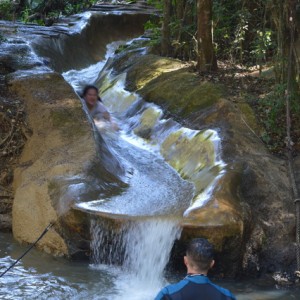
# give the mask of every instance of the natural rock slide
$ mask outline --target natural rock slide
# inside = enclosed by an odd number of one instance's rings
[[[221,258],[219,267],[225,276],[236,276],[242,268],[244,273],[271,273],[275,270],[293,270],[295,253],[293,244],[294,218],[288,193],[288,180],[285,162],[271,155],[253,132],[251,113],[241,115],[240,107],[226,98],[226,88],[209,82],[201,82],[182,62],[146,53],[145,48],[130,48],[111,59],[105,67],[106,77],[95,79],[103,88],[102,93],[107,105],[114,99],[122,99],[121,95],[113,94],[122,77],[123,90],[138,94],[143,101],[123,99],[128,105],[124,110],[118,110],[119,103],[112,103],[110,109],[115,111],[120,121],[126,124],[118,139],[111,139],[100,133],[88,115],[78,96],[60,73],[73,69],[81,69],[103,60],[106,52],[106,45],[113,41],[133,38],[143,33],[143,22],[150,17],[145,11],[120,11],[109,14],[101,11],[89,12],[74,17],[66,23],[49,28],[1,22],[6,41],[1,44],[0,62],[5,74],[5,84],[9,94],[20,100],[26,109],[27,123],[31,130],[14,172],[13,232],[16,239],[22,242],[33,242],[50,222],[56,220],[54,229],[42,239],[38,246],[45,251],[60,255],[83,258],[90,249],[90,214],[105,216],[113,220],[121,220],[125,215],[130,218],[158,215],[164,216],[172,212],[179,218],[182,226],[181,242],[192,236],[205,236],[214,242]],[[159,145],[159,155],[128,142],[131,130],[152,147]],[[220,137],[219,152],[212,155],[213,143],[208,141],[215,134]],[[172,119],[178,121],[174,131],[160,131],[162,124],[172,124]],[[145,102],[156,104],[162,112],[157,115]],[[194,205],[204,194],[210,196],[200,206]],[[213,163],[222,159],[222,165]],[[138,121],[133,119],[136,114],[140,117]],[[137,195],[137,190],[145,193]]]

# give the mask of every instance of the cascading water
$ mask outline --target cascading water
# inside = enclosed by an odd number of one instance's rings
[[[176,221],[167,219],[151,219],[131,222],[125,235],[123,240],[125,245],[125,256],[124,267],[130,271],[140,282],[156,288],[160,286],[163,280],[163,271],[169,259],[169,257],[174,241],[180,237],[181,229]]]
[[[99,218],[92,218],[90,228],[91,238],[91,242],[90,246],[91,250],[91,259],[93,263],[97,265],[101,264],[114,265],[122,265],[124,258],[124,252],[122,239],[125,228],[121,226],[112,226],[107,220],[103,220]]]
[[[164,283],[162,276],[174,239],[179,236],[180,232],[178,221],[169,219],[164,216],[142,217],[134,217],[110,225],[107,218],[94,218],[91,223],[92,245],[94,263],[88,268],[85,262],[75,262],[52,256],[33,249],[9,272],[1,278],[0,291],[0,298],[16,300],[31,299],[53,299],[80,300],[85,299],[106,300],[123,299],[133,300],[152,299]],[[150,159],[162,160],[166,153],[160,153],[159,147],[164,144],[165,149],[174,149],[173,144],[168,148],[165,141],[169,136],[169,142],[178,135],[182,142],[188,142],[194,139],[195,132],[185,132],[173,119],[161,120],[161,113],[160,109],[150,104],[145,105],[136,96],[125,91],[121,84],[118,89],[108,91],[103,97],[108,107],[114,112],[121,112],[118,116],[122,122],[121,138],[133,145],[151,152]],[[239,300],[259,299],[263,300],[280,299],[291,300],[300,298],[300,291],[291,289],[276,289],[268,284],[265,286],[248,281],[242,283],[235,280],[234,284],[227,283],[227,287],[233,291]],[[2,272],[27,250],[27,246],[21,245],[14,240],[11,234],[1,232],[0,237],[0,267]],[[93,83],[104,64],[104,61],[85,70],[68,72],[73,81],[76,91],[84,84]],[[216,167],[201,168],[197,176],[204,175],[207,182],[212,182],[190,208],[197,206],[206,201],[206,197],[214,181],[210,181],[212,172],[220,175],[221,164],[216,154]],[[133,132],[146,136],[151,135],[155,137],[155,143],[138,138]],[[172,181],[176,179],[175,185],[180,182],[173,173]],[[157,124],[153,133],[149,131],[150,127]],[[198,186],[197,190],[201,191],[204,186]],[[111,103],[116,99],[122,99],[122,101]],[[184,169],[187,172],[190,166],[186,165]],[[105,199],[100,199],[100,204],[105,203]],[[179,278],[170,278],[173,282]],[[118,146],[122,151],[122,143]],[[218,145],[218,136],[215,140]],[[153,207],[157,207],[157,201]],[[152,191],[148,188],[147,193]],[[111,97],[115,94],[116,98]]]
[[[177,221],[173,219],[148,218],[129,221],[120,225],[120,228],[107,228],[108,224],[103,220],[92,220],[91,225],[91,232],[92,240],[91,247],[93,260],[98,268],[107,268],[107,263],[115,270],[119,280],[118,293],[117,299],[134,299],[145,300],[153,298],[164,283],[163,271],[168,262],[170,253],[174,242],[180,235],[181,229]],[[121,267],[115,267],[114,264],[121,264]]]
[[[125,73],[109,82],[109,72],[107,72],[107,86],[104,78],[101,95],[105,104],[115,117],[119,120],[120,132],[116,133],[104,124],[100,122],[96,124],[109,148],[127,167],[131,174],[129,187],[120,195],[113,196],[108,199],[91,199],[91,201],[77,204],[77,208],[92,213],[91,228],[91,245],[93,268],[108,269],[118,278],[117,299],[152,299],[160,288],[165,284],[163,272],[168,260],[174,241],[180,237],[181,229],[179,224],[184,213],[189,207],[195,195],[195,186],[197,192],[213,183],[223,167],[222,161],[217,158],[218,138],[217,134],[211,130],[202,133],[184,128],[174,121],[162,119],[163,113],[161,109],[155,105],[143,102],[138,95],[127,92],[124,88]],[[65,79],[70,82],[77,91],[85,84],[93,83],[92,75],[96,78],[105,63],[101,62],[83,71],[70,71],[64,74]],[[198,171],[206,174],[205,184],[199,184],[199,176],[194,178],[190,175]],[[108,50],[107,59],[118,43],[107,46]],[[181,169],[181,177],[175,169]],[[200,159],[205,152],[205,161]],[[126,297],[130,291],[131,297]],[[190,179],[185,181],[182,177]],[[192,153],[193,158],[188,157]],[[113,295],[108,299],[114,299]]]

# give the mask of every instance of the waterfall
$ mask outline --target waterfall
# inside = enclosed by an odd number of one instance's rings
[[[130,299],[135,299],[144,300],[152,299],[159,290],[165,283],[163,273],[165,267],[168,262],[174,241],[180,237],[181,229],[176,220],[159,218],[149,218],[147,219],[141,219],[131,220],[118,226],[116,226],[112,230],[112,224],[107,223],[103,220],[99,220],[94,219],[91,224],[91,231],[92,241],[91,243],[92,257],[94,264],[106,264],[111,265],[113,269],[115,264],[121,264],[119,272],[120,276],[119,296],[125,295],[130,291]]]
[[[125,228],[116,224],[114,226],[111,221],[103,219],[104,220],[93,218],[91,221],[91,225],[90,229],[91,233],[91,242],[90,246],[92,254],[91,259],[94,264],[104,264],[111,265],[115,264],[120,265],[123,263],[124,257],[124,249],[122,239]]]
[[[179,238],[181,230],[177,223],[171,220],[157,219],[148,219],[150,220],[142,221],[132,222],[124,236],[125,252],[125,256],[124,267],[128,269],[138,280],[153,286],[159,286],[163,279],[163,271],[169,259],[169,257],[174,241]]]
[[[180,237],[182,216],[192,204],[192,208],[199,208],[208,198],[210,187],[216,183],[215,178],[222,173],[225,164],[221,161],[218,153],[219,138],[217,132],[210,130],[199,131],[185,128],[171,119],[165,119],[163,110],[155,104],[146,102],[137,94],[128,92],[125,88],[126,73],[115,75],[108,67],[103,69],[104,61],[80,71],[71,70],[63,76],[71,83],[75,90],[79,90],[85,82],[100,85],[101,98],[114,118],[119,121],[120,132],[112,132],[100,123],[96,124],[104,141],[116,158],[128,167],[128,187],[121,193],[105,199],[101,196],[76,204],[76,208],[91,213],[91,236],[92,268],[106,269],[115,279],[116,285],[109,295],[100,295],[106,299],[152,300],[162,286],[165,285],[163,273],[169,258],[174,241]],[[108,52],[106,59],[113,53],[114,44],[107,45]]]

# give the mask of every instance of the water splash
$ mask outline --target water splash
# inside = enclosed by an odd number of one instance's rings
[[[155,286],[159,286],[163,280],[163,271],[169,259],[169,257],[174,241],[180,237],[181,229],[174,220],[164,219],[150,219],[130,223],[129,229],[124,236],[125,256],[124,267],[131,272],[135,279],[148,285]]]
[[[107,223],[103,220],[99,221],[93,220],[91,226],[92,243],[91,241],[92,256],[94,263],[99,265],[101,269],[106,266],[102,264],[111,264],[111,268],[114,269],[113,264],[122,264],[119,268],[115,269],[116,273],[119,278],[116,299],[125,299],[130,293],[130,299],[148,300],[153,298],[162,286],[165,284],[163,275],[166,264],[168,263],[170,254],[175,240],[180,237],[181,229],[176,219],[169,219],[149,218],[147,219],[137,220],[124,223],[118,228],[116,225],[113,231],[111,224]]]
[[[96,84],[97,78],[101,72],[106,63],[108,59],[114,55],[115,51],[120,45],[124,44],[125,41],[115,41],[106,45],[106,51],[105,58],[102,60],[85,68],[78,70],[72,69],[62,73],[62,75],[67,82],[69,82],[74,89],[77,93],[81,94],[82,89],[85,85],[92,84]]]
[[[91,225],[90,229],[91,235],[91,242],[90,246],[92,253],[91,258],[93,263],[96,264],[120,265],[123,263],[124,255],[124,251],[122,239],[123,233],[125,228],[118,224],[113,224],[112,221],[93,218],[91,221]]]

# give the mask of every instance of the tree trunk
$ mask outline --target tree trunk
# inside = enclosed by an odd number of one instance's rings
[[[297,60],[295,56],[295,52],[290,53],[290,47],[294,47],[294,45],[291,45],[291,33],[293,32],[295,39],[296,37],[296,16],[297,0],[287,0],[283,1],[279,0],[274,0],[270,8],[272,16],[272,20],[275,25],[275,30],[277,33],[277,58],[275,66],[275,70],[276,78],[277,83],[285,83],[287,79],[288,62],[290,58],[294,61],[291,65],[293,73],[293,77],[296,78],[296,74],[294,74],[295,69]],[[292,54],[292,57],[289,55]]]
[[[20,0],[17,5],[16,10],[16,11],[18,14],[22,12],[26,7],[27,3],[27,0]]]
[[[292,83],[294,91],[295,93],[297,78],[298,78],[296,70],[297,59],[295,49],[295,44],[297,36],[297,13],[296,15],[297,7],[297,0],[289,0],[288,3],[287,24],[287,28],[289,32],[290,37],[288,47],[288,58],[290,61],[291,75],[290,73],[290,77],[288,73],[287,77]]]
[[[170,26],[169,26],[171,18],[171,0],[164,0],[163,18],[162,31],[161,53],[162,56],[169,56],[170,54],[171,47],[170,42]]]
[[[212,0],[197,0],[197,30],[198,52],[198,56],[197,67],[199,71],[217,70],[217,63],[216,58],[214,52],[212,40]]]
[[[195,30],[187,29],[188,27],[193,28],[196,24],[196,3],[188,0],[178,0],[176,3],[177,18],[179,22],[178,28],[175,34],[177,43],[175,45],[174,56],[182,60],[186,60],[186,61],[190,60],[195,59],[195,40],[196,42]]]

